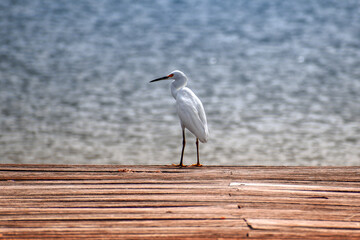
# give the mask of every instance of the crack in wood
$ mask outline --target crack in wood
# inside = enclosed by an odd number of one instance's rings
[[[254,227],[245,219],[247,218],[243,218],[243,219],[246,224],[248,228],[249,226],[249,229],[254,230]]]

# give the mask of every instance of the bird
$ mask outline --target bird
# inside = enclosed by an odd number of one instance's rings
[[[185,132],[185,128],[189,130],[196,138],[197,159],[197,163],[192,165],[194,166],[201,167],[199,156],[199,141],[205,144],[208,140],[209,133],[205,111],[202,103],[198,97],[194,93],[190,88],[186,87],[188,80],[187,76],[182,72],[178,70],[173,70],[169,75],[155,79],[150,81],[150,83],[162,80],[173,80],[171,84],[171,93],[173,97],[176,101],[176,109],[178,117],[179,117],[182,130],[183,142],[180,161],[179,165],[174,165],[179,167],[183,167],[187,166],[183,164],[183,159],[186,142]]]

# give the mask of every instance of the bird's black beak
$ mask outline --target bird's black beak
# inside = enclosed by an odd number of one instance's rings
[[[158,78],[150,81],[151,82],[149,83],[154,82],[162,80],[166,80],[169,79],[169,76],[165,76],[165,77]]]

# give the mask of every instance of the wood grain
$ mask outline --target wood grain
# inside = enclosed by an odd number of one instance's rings
[[[219,166],[178,168],[171,166],[76,165],[40,165],[0,164],[0,239],[77,239],[82,238],[105,239],[212,239],[216,238],[233,239],[360,239],[360,167],[309,167]]]

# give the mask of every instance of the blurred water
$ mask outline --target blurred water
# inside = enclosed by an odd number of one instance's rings
[[[183,70],[190,79],[189,85],[204,103],[211,135],[208,143],[199,145],[203,164],[262,165],[358,165],[360,156],[360,3],[356,0],[332,1],[328,0],[274,1],[263,0],[203,1],[71,1],[67,0],[49,1],[29,0],[23,1],[1,0],[0,6],[0,163],[18,163],[163,164],[178,163],[181,149],[181,131],[168,83],[148,84],[149,80],[166,74],[175,69]],[[194,138],[188,133],[185,163],[190,164],[196,161]]]

